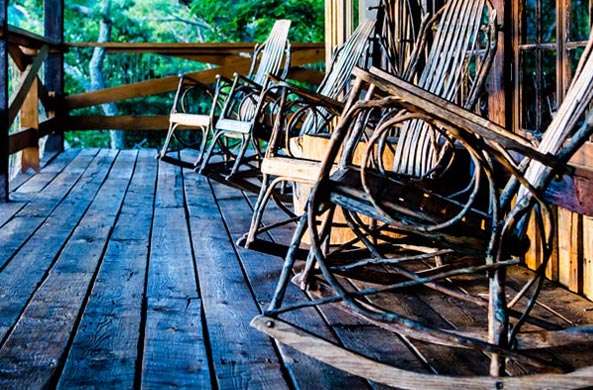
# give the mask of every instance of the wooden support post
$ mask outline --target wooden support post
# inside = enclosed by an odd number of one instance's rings
[[[333,51],[335,47],[342,44],[347,40],[354,29],[353,0],[325,0],[325,41],[326,45],[325,49],[326,57],[326,63],[329,64]]]
[[[57,104],[48,114],[50,117],[55,116],[59,117],[65,115],[65,109],[62,100],[64,93],[64,57],[62,53],[50,53],[45,64],[45,85],[47,90],[54,96],[54,100]],[[64,28],[64,0],[44,0],[44,20],[45,36],[60,43],[64,42],[63,34]],[[58,152],[63,151],[64,143],[64,138],[61,129],[54,129],[59,131],[54,131],[48,137],[45,147],[46,152]]]
[[[487,83],[488,101],[488,108],[489,118],[494,122],[508,129],[512,122],[509,118],[512,118],[511,80],[512,48],[512,16],[510,4],[505,7],[505,0],[493,0],[492,3],[497,12],[499,20],[503,23],[504,33],[499,31],[498,38],[498,44],[496,54],[490,70],[490,76]]]
[[[8,140],[8,131],[9,133],[8,121],[8,48],[6,36],[7,24],[7,12],[8,0],[0,0],[0,203],[8,202],[9,198],[8,196],[9,188],[8,184],[9,180],[9,163]]]
[[[33,82],[21,109],[21,128],[29,128],[39,131],[38,89],[39,83],[37,77]],[[28,147],[22,150],[21,167],[22,172],[26,172],[30,167],[38,173],[39,171],[39,149],[38,145]]]

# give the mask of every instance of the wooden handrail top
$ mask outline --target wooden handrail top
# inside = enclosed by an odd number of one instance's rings
[[[60,52],[66,50],[66,46],[57,41],[28,31],[14,26],[9,25],[6,32],[6,38],[9,44],[14,44],[30,48],[40,49],[44,45],[48,45],[50,49],[50,52]]]
[[[148,42],[138,43],[116,42],[106,42],[102,43],[94,42],[70,42],[65,44],[69,47],[86,48],[102,47],[111,52],[150,52],[164,54],[190,54],[194,55],[205,54],[215,54],[219,55],[226,54],[236,54],[246,52],[252,52],[255,44],[251,42],[223,43],[154,43]],[[295,43],[291,45],[292,51],[313,50],[324,50],[324,43]]]

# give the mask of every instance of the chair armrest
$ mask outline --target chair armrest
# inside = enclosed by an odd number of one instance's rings
[[[234,77],[236,81],[240,81],[244,84],[246,84],[250,87],[256,90],[260,91],[264,88],[263,87],[257,83],[253,81],[247,77],[237,73],[234,73],[233,77]]]
[[[378,85],[399,100],[401,106],[413,112],[422,112],[435,120],[445,125],[483,138],[490,147],[499,151],[506,149],[515,151],[526,157],[537,160],[548,166],[555,167],[559,165],[555,156],[539,152],[529,140],[511,132],[496,124],[425,90],[374,67],[368,72],[355,67],[354,74],[366,81]]]

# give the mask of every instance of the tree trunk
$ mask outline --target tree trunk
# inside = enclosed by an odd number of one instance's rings
[[[105,84],[103,74],[103,63],[105,56],[105,48],[100,47],[96,47],[93,52],[89,65],[89,69],[91,78],[91,90],[97,90],[105,88]],[[111,0],[102,0],[101,5],[98,43],[107,42],[111,41],[112,21],[110,16],[111,4]],[[110,130],[111,148],[116,149],[124,149],[124,132],[120,130]],[[116,115],[118,111],[116,103],[107,103],[102,105],[102,109],[106,115]]]

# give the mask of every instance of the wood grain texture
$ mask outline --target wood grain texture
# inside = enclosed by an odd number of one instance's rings
[[[364,388],[368,386],[364,380],[350,376],[330,366],[319,367],[316,360],[278,344],[279,350],[297,388],[339,388],[350,385],[359,388]],[[241,248],[237,248],[239,258],[261,311],[268,305],[276,286],[277,276],[281,273],[282,261],[276,257],[259,253]],[[214,194],[220,205],[223,218],[231,233],[234,242],[249,228],[250,214],[245,212],[246,207],[250,211],[250,206],[245,196],[235,189],[212,182]],[[339,342],[322,316],[316,310],[309,308],[296,313],[289,313],[286,317],[292,321],[298,321],[301,326],[332,340]],[[286,298],[287,302],[296,302],[308,299],[304,292],[292,285],[288,290]],[[270,205],[269,218],[278,217],[279,210]],[[281,236],[276,238],[284,241],[290,238]],[[279,235],[284,232],[279,230]]]
[[[0,265],[4,266],[11,257],[26,256],[27,250],[32,250],[36,253],[44,249],[40,242],[30,242],[22,254],[16,251],[40,228],[39,234],[45,239],[50,239],[51,233],[47,230],[43,230],[43,224],[48,223],[56,223],[59,219],[64,218],[65,225],[59,227],[65,231],[68,229],[68,223],[75,224],[77,216],[85,210],[87,202],[83,203],[85,194],[90,197],[96,190],[100,184],[93,184],[96,175],[106,175],[108,167],[103,167],[102,163],[106,163],[111,159],[104,153],[96,160],[88,171],[84,171],[93,160],[94,152],[82,155],[72,163],[72,169],[59,175],[37,198],[38,202],[26,206],[7,224],[0,231],[4,235],[3,246],[4,250],[0,252]],[[63,206],[57,217],[52,217],[53,213],[63,200],[65,195],[69,192],[73,185],[76,186],[70,194],[74,200],[77,195],[80,199],[80,209],[75,213],[70,214]],[[53,242],[56,252],[60,247],[59,239]],[[50,252],[46,252],[44,256],[49,256]],[[52,246],[51,240],[48,246]]]
[[[156,199],[151,240],[151,247],[146,290],[147,308],[143,345],[144,352],[142,364],[142,388],[161,388],[174,385],[183,388],[196,388],[209,387],[211,383],[202,319],[202,305],[198,290],[189,231],[185,216],[181,169],[165,164],[159,164]]]
[[[135,378],[145,277],[148,258],[148,242],[153,213],[154,185],[156,178],[156,162],[149,151],[141,151],[138,157],[133,176],[104,255],[83,314],[58,383],[57,388],[87,388],[107,386],[113,388],[132,388]],[[125,288],[112,288],[112,286],[125,286]],[[97,385],[97,378],[101,378],[101,382]]]
[[[33,299],[24,311],[2,348],[1,366],[10,368],[17,378],[27,378],[25,382],[19,379],[19,384],[27,388],[38,388],[50,383],[56,366],[61,360],[70,338],[75,323],[72,319],[77,317],[84,306],[84,299],[102,256],[114,221],[120,209],[128,182],[133,169],[136,152],[121,152],[120,157],[115,162],[109,176],[97,193],[92,202],[47,275],[42,278],[43,283],[36,291]],[[12,379],[1,381],[2,386],[13,387]]]
[[[249,327],[249,320],[260,312],[249,288],[243,281],[244,277],[242,269],[215,202],[197,204],[190,201],[188,208],[197,268],[203,305],[206,318],[216,382],[219,388],[241,388],[250,387],[280,389],[289,387],[282,372],[282,365],[269,338]],[[199,199],[204,196],[212,197],[212,193],[203,176],[186,183],[187,199]]]

